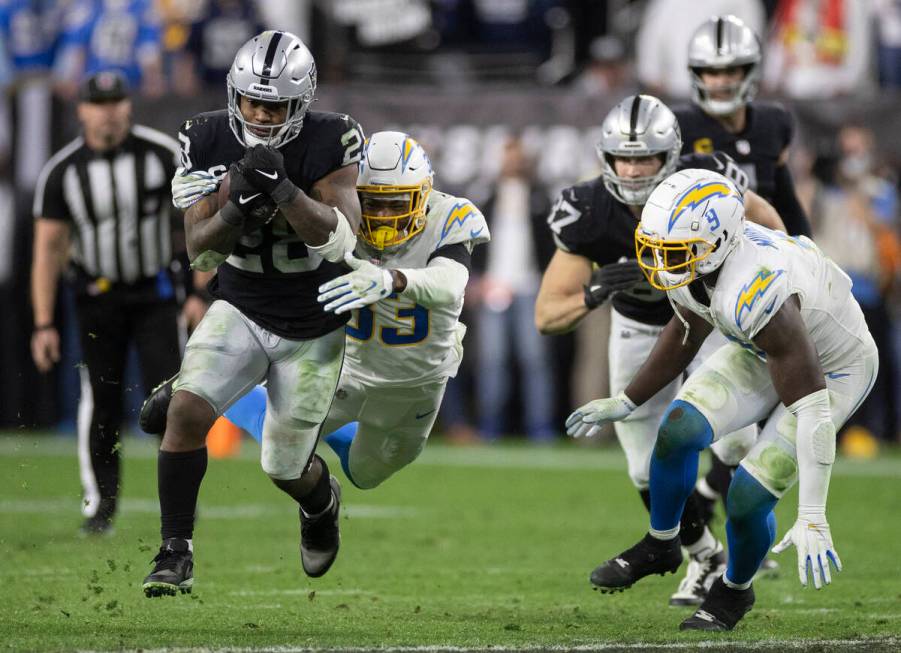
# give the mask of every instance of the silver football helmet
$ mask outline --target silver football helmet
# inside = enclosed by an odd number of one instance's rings
[[[681,133],[675,115],[662,101],[649,95],[636,95],[625,98],[608,113],[601,126],[601,138],[595,148],[601,161],[604,186],[618,200],[628,205],[643,206],[654,188],[674,171],[678,162],[682,145]],[[637,178],[620,177],[615,171],[615,157],[645,157],[659,154],[662,158],[662,166],[656,174]]]
[[[232,130],[239,141],[245,146],[260,144],[278,147],[297,137],[300,131],[304,117],[313,99],[317,82],[316,66],[311,53],[298,37],[288,32],[278,31],[265,31],[246,42],[238,51],[227,77],[229,119]],[[239,109],[240,96],[271,102],[287,102],[287,114],[284,122],[272,125],[252,123],[246,120]]]
[[[711,17],[696,30],[690,42],[688,56],[688,65],[691,76],[692,90],[692,100],[710,115],[729,115],[752,100],[757,93],[760,77],[761,47],[757,35],[738,18],[732,15]],[[730,97],[726,99],[714,99],[700,76],[703,69],[721,69],[730,67],[742,67],[746,70],[743,79],[729,88]]]

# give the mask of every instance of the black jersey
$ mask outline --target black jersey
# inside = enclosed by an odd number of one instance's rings
[[[747,124],[741,133],[731,133],[715,118],[707,114],[696,104],[678,106],[673,109],[679,124],[683,140],[683,153],[708,153],[719,151],[729,154],[748,175],[750,188],[773,204],[784,220],[790,234],[809,233],[809,224],[795,197],[794,189],[786,168],[777,164],[781,154],[791,143],[793,132],[792,117],[779,103],[756,101],[747,104]]]
[[[317,300],[318,286],[346,272],[342,266],[327,261],[310,251],[280,213],[270,223],[240,239],[233,252],[219,268],[210,285],[211,295],[231,303],[259,325],[280,336],[292,339],[314,338],[334,330],[347,322],[350,314],[339,316],[324,311]],[[305,116],[300,134],[279,149],[283,155],[288,178],[305,193],[309,193],[314,183],[335,170],[360,161],[363,142],[362,130],[356,121],[347,115],[325,112],[309,111]],[[231,131],[227,110],[199,114],[184,123],[178,135],[181,146],[181,164],[188,170],[206,170],[218,177],[224,176],[230,164],[241,159],[246,151]]]
[[[602,176],[562,190],[551,211],[547,221],[557,247],[565,251],[585,257],[601,267],[616,262],[622,258],[635,259],[634,235],[638,220],[627,206],[613,197],[604,185]],[[631,289],[615,293],[612,298],[612,306],[623,316],[650,325],[665,325],[674,314],[664,292],[653,288],[645,279]],[[681,156],[677,169],[699,168],[712,170],[730,177],[743,193],[747,188],[747,178],[727,155],[718,153]]]

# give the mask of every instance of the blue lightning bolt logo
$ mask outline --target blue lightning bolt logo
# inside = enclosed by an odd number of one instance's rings
[[[449,213],[441,232],[441,237],[439,241],[444,239],[450,232],[455,224],[462,225],[468,218],[474,214],[473,206],[467,202],[459,202],[454,205]]]
[[[734,316],[736,325],[741,329],[741,320],[745,312],[750,312],[758,299],[762,297],[775,280],[785,271],[780,269],[773,271],[768,271],[762,270],[758,271],[754,278],[740,290],[735,305]]]
[[[685,211],[696,207],[716,197],[726,197],[730,195],[732,191],[728,185],[720,182],[707,182],[709,183],[695,185],[683,194],[678,200],[669,218],[667,233],[671,232],[672,228]]]

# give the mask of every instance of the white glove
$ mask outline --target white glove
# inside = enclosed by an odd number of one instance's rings
[[[799,512],[798,519],[780,542],[771,550],[775,553],[781,553],[793,545],[797,548],[798,560],[798,571],[800,583],[806,587],[808,583],[808,569],[812,575],[815,589],[820,589],[825,581],[827,585],[831,583],[829,563],[830,559],[838,572],[842,570],[842,564],[834,547],[828,523],[824,512]]]
[[[622,392],[615,397],[594,400],[580,407],[569,416],[566,422],[567,434],[571,437],[577,438],[584,437],[590,437],[596,434],[605,423],[622,420],[632,413],[637,406]]]
[[[320,303],[330,302],[324,306],[324,310],[339,314],[374,303],[391,294],[393,287],[393,279],[389,271],[381,268],[367,261],[355,258],[351,252],[347,252],[344,257],[347,265],[352,268],[352,272],[336,278],[320,286],[318,299]]]
[[[218,179],[207,171],[194,171],[187,174],[183,167],[178,167],[171,183],[172,198],[174,206],[182,210],[191,206],[203,197],[216,191],[219,185]]]

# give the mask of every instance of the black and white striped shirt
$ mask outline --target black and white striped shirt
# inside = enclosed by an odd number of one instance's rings
[[[47,162],[38,179],[33,208],[35,218],[67,221],[72,224],[74,237],[73,262],[90,277],[107,279],[112,282],[132,284],[155,276],[172,261],[172,209],[170,183],[177,165],[179,148],[175,140],[161,132],[135,124],[125,141],[113,151],[99,152],[89,149],[81,136],[65,146]]]

